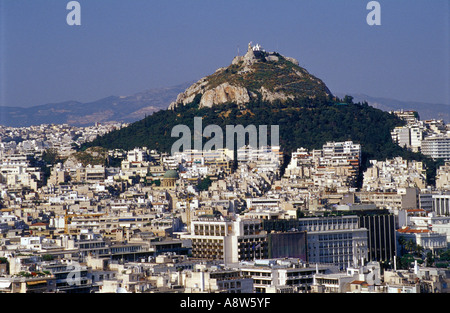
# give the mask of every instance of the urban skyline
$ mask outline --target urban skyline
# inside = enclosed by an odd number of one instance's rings
[[[72,122],[37,122],[18,109],[13,116],[28,121],[25,126],[0,125],[0,293],[86,293],[174,295],[168,306],[178,309],[272,309],[286,302],[274,294],[421,294],[450,293],[450,123],[439,116],[421,118],[419,112],[407,107],[398,110],[384,111],[349,95],[338,97],[332,92],[344,91],[449,105],[449,2],[437,0],[430,5],[422,1],[312,1],[136,1],[129,3],[113,0],[106,4],[95,1],[0,1],[1,105],[26,106],[70,100],[87,101],[110,95],[136,94],[132,97],[111,97],[99,110],[65,119]],[[195,81],[163,108],[150,107],[142,90],[179,84]],[[37,115],[66,112],[78,105],[87,112],[90,104],[71,102],[33,113]],[[121,106],[120,117],[133,114],[134,122],[121,121],[108,106]]]

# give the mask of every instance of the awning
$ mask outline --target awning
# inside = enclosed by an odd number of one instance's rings
[[[11,282],[9,281],[4,281],[0,282],[0,289],[2,289],[9,288],[11,284]]]
[[[38,281],[30,281],[25,283],[28,285],[32,285],[43,284],[47,284],[47,281],[45,280],[40,280]]]

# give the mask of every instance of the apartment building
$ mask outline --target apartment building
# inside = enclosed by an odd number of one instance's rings
[[[76,169],[76,173],[75,180],[79,182],[100,182],[105,180],[106,176],[106,170],[104,166],[102,165],[91,165],[89,164],[85,167],[81,167]]]
[[[360,163],[361,155],[361,145],[354,143],[351,141],[347,141],[343,142],[328,142],[322,147],[323,155],[324,159],[333,159],[344,158],[350,160],[359,160]]]
[[[6,277],[0,277],[0,293],[27,293],[31,294],[38,293],[52,293],[56,292],[56,279],[53,275],[23,276],[18,275],[14,277],[10,276]]]
[[[417,111],[409,110],[405,110],[401,109],[403,110],[390,111],[389,113],[395,115],[401,119],[405,120],[407,123],[408,124],[412,124],[418,121],[418,115]]]
[[[262,258],[267,257],[267,234],[263,231],[261,221],[250,219],[223,220],[212,218],[200,218],[191,222],[191,231],[189,235],[183,235],[182,239],[190,239],[192,242],[192,257],[213,260],[223,260],[225,264],[258,258]]]
[[[0,164],[0,183],[5,184],[8,189],[14,189],[29,188],[35,191],[42,186],[43,178],[43,174],[40,168],[31,166],[31,156],[27,155],[13,154],[14,155],[9,155],[3,158]]]
[[[69,262],[65,263],[59,262],[50,262],[52,263],[42,265],[43,270],[51,273],[55,278],[55,288],[56,292],[65,293],[89,293],[91,289],[92,285],[92,281],[88,277],[88,269],[87,267],[76,262]]]
[[[193,270],[185,272],[182,279],[185,290],[183,291],[190,293],[251,293],[253,290],[253,280],[249,277],[243,274],[240,270],[223,268],[219,267],[213,268],[200,265],[196,265]]]
[[[308,264],[300,262],[298,259],[286,258],[281,259],[267,259],[242,262],[232,266],[241,270],[243,275],[253,279],[253,292],[260,293],[283,293],[306,292],[310,290],[313,283],[313,275],[320,273],[338,272],[337,268],[331,265],[319,264]]]
[[[414,123],[416,124],[411,124],[407,126],[399,127],[394,128],[391,134],[394,143],[398,144],[399,146],[407,148],[415,152],[419,152],[421,148],[422,141],[424,138],[424,134],[425,130],[424,126],[418,123]]]
[[[416,188],[401,188],[394,192],[369,192],[365,191],[361,192],[357,192],[355,195],[358,201],[363,204],[375,204],[377,208],[381,208],[391,210],[392,212],[396,212],[402,209],[413,209],[418,208],[419,202],[419,197],[420,191]]]
[[[425,170],[422,162],[411,161],[405,160],[401,157],[394,158],[383,161],[371,160],[370,162],[371,166],[364,172],[363,189],[367,191],[390,192],[394,192],[401,188],[412,188],[416,187],[422,189],[426,187],[426,179]]]
[[[445,162],[445,164],[441,166],[437,169],[436,176],[436,189],[441,190],[450,191],[450,162]]]
[[[431,136],[425,138],[422,140],[421,147],[421,152],[426,155],[434,159],[443,159],[446,161],[450,161],[450,136]]]
[[[355,215],[347,216],[313,217],[299,219],[298,229],[307,232],[307,241],[308,263],[323,263],[334,264],[342,268],[346,268],[350,264],[356,264],[362,259],[368,259],[368,232],[366,228],[362,228],[359,224],[359,218]]]
[[[356,266],[348,267],[346,272],[334,273],[318,273],[314,274],[314,281],[311,289],[313,293],[346,293],[353,292],[351,293],[372,292],[384,292],[384,288],[382,284],[382,280],[380,264],[377,262],[369,262],[369,263]]]

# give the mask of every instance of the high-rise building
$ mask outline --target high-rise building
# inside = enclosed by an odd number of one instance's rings
[[[396,254],[396,240],[395,231],[396,229],[395,218],[393,214],[362,214],[359,216],[360,222],[360,226],[368,230],[368,261],[376,261],[393,262]]]

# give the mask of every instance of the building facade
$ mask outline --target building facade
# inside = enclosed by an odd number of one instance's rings
[[[213,218],[201,218],[191,222],[191,234],[182,236],[185,239],[190,239],[192,243],[192,257],[210,260],[222,260],[226,263],[231,263],[258,258],[264,258],[268,256],[267,241],[267,233],[263,230],[261,221],[252,219],[220,220]]]

